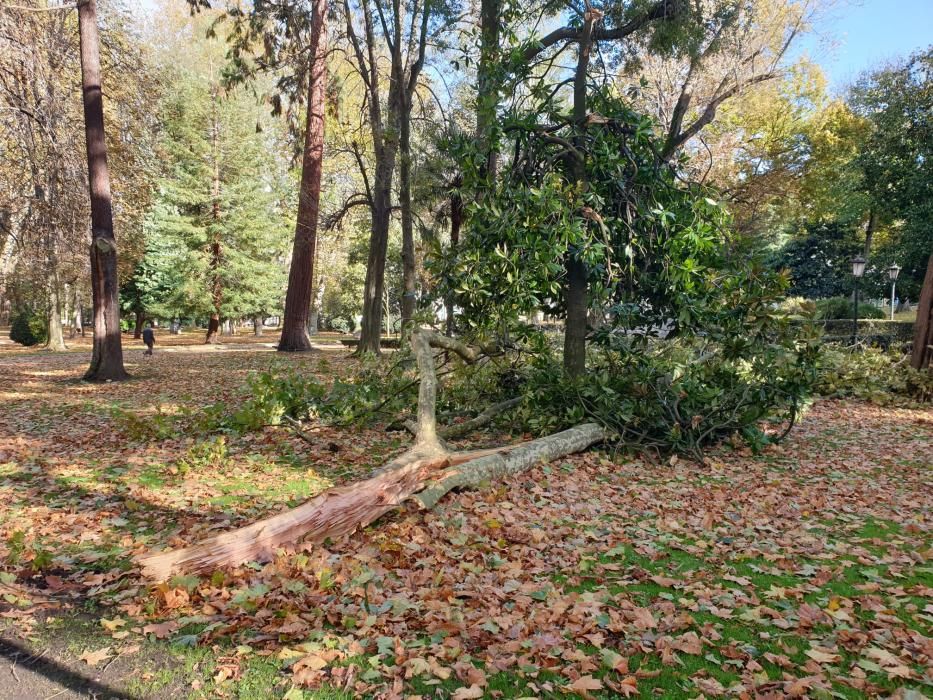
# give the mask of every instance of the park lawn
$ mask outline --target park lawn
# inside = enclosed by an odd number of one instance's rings
[[[277,366],[328,378],[353,370],[353,361],[339,349],[283,358],[261,347],[211,350],[180,345],[145,359],[135,347],[126,354],[132,381],[114,386],[79,383],[88,353],[3,352],[0,356],[0,582],[3,639],[69,670],[64,685],[97,684],[132,697],[348,698],[361,696],[484,697],[802,697],[929,696],[933,691],[933,541],[931,537],[933,412],[836,402],[814,404],[788,440],[757,455],[725,444],[702,463],[594,451],[546,465],[485,489],[450,496],[429,514],[408,508],[343,541],[281,553],[273,560],[199,578],[184,575],[158,586],[139,578],[132,555],[193,542],[206,535],[242,524],[364,475],[404,447],[404,436],[375,429],[317,427],[312,444],[277,426],[241,435],[208,433],[198,428],[200,410],[213,403],[236,407],[249,374]],[[0,680],[0,697],[13,696],[26,671]],[[508,437],[477,436],[492,445]]]

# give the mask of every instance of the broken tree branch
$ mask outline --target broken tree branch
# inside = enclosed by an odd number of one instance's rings
[[[315,543],[349,534],[368,525],[414,496],[422,508],[431,508],[453,488],[479,485],[492,479],[505,477],[586,448],[607,438],[605,429],[595,424],[586,424],[523,444],[465,452],[449,452],[438,434],[435,417],[437,378],[432,346],[452,350],[469,362],[478,360],[486,352],[435,332],[417,329],[412,332],[412,346],[416,354],[421,383],[418,404],[417,433],[413,447],[389,462],[368,479],[345,486],[332,488],[299,506],[236,530],[207,538],[191,546],[172,551],[152,553],[138,557],[144,575],[157,580],[165,580],[177,572],[208,573],[225,566],[235,566],[247,561],[271,558],[278,548],[303,540]],[[493,406],[462,426],[487,422],[497,414],[516,404],[517,398]],[[472,428],[454,426],[462,431]]]
[[[500,452],[466,462],[456,469],[448,469],[413,497],[424,509],[432,509],[441,498],[453,489],[468,486],[478,486],[484,482],[509,476],[526,470],[537,464],[546,463],[566,455],[578,452],[606,439],[606,429],[596,424],[588,423],[514,447],[506,453]]]
[[[450,425],[440,431],[441,437],[445,439],[454,439],[465,435],[489,423],[497,416],[521,403],[521,397],[517,397],[492,405],[473,418],[463,422]]]

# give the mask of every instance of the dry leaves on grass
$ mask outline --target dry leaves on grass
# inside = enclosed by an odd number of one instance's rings
[[[933,413],[829,402],[818,404],[787,442],[757,455],[724,449],[699,465],[680,460],[662,466],[638,459],[615,461],[595,452],[541,467],[481,491],[453,495],[430,514],[408,510],[344,541],[277,554],[272,560],[201,578],[179,577],[159,589],[120,568],[141,549],[182,544],[264,514],[305,495],[282,490],[308,471],[374,465],[395,448],[383,432],[318,429],[337,450],[319,450],[276,428],[227,440],[224,457],[177,476],[169,469],[190,455],[199,438],[184,436],[133,442],[120,429],[120,420],[101,408],[109,401],[138,401],[140,386],[90,387],[65,383],[80,368],[74,360],[32,356],[0,371],[23,378],[0,413],[0,498],[21,505],[0,516],[0,557],[18,589],[52,594],[59,603],[91,597],[108,607],[100,627],[114,636],[176,641],[194,629],[198,644],[246,646],[276,659],[298,687],[343,687],[350,695],[428,693],[441,686],[458,698],[485,697],[491,687],[510,687],[518,695],[638,696],[663,687],[692,696],[803,696],[830,690],[873,697],[931,687],[931,569],[929,455],[933,445]],[[153,401],[204,404],[219,397],[234,402],[245,373],[272,360],[267,356],[239,353],[234,357],[174,355],[171,365],[141,367]],[[241,667],[237,657],[217,665],[217,685],[235,683]],[[30,604],[13,600],[4,613],[28,627]],[[297,366],[313,372],[318,359],[296,359]]]

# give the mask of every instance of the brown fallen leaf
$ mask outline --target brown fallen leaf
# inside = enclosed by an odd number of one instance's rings
[[[474,684],[468,687],[463,687],[456,689],[451,697],[454,700],[475,700],[484,696],[484,691],[478,684]]]
[[[648,608],[640,607],[635,609],[634,625],[637,629],[648,630],[657,627],[657,623],[651,611]]]
[[[807,656],[821,664],[826,664],[839,662],[841,659],[840,655],[821,647],[814,647],[804,652]]]
[[[179,623],[173,620],[160,623],[152,623],[144,626],[142,630],[144,634],[153,634],[158,639],[163,639],[169,636],[179,628]]]
[[[95,667],[103,661],[111,657],[111,647],[107,646],[95,651],[86,651],[79,656],[79,659],[85,661],[90,666]]]
[[[694,655],[702,654],[702,643],[698,635],[695,632],[691,631],[672,639],[670,643],[671,648],[684,653]]]

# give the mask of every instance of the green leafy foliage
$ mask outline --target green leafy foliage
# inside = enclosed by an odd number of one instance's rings
[[[30,308],[24,308],[11,317],[10,339],[25,346],[29,347],[45,343],[47,339],[47,322],[44,314]]]
[[[726,339],[690,338],[643,342],[626,339],[591,353],[588,373],[576,381],[564,377],[554,356],[539,356],[527,374],[525,399],[520,414],[525,427],[536,433],[548,433],[588,420],[600,421],[618,435],[621,443],[627,447],[648,448],[661,452],[701,454],[704,447],[735,434],[755,448],[768,441],[762,430],[762,420],[776,420],[793,423],[814,382],[814,362],[818,352],[814,333],[801,340],[786,325],[777,330],[754,351],[733,347]]]
[[[174,437],[177,433],[177,424],[178,416],[164,412],[159,405],[154,413],[144,415],[115,404],[111,406],[109,412],[111,418],[118,427],[123,435],[134,441],[164,440]]]
[[[193,471],[216,470],[222,467],[228,456],[227,442],[225,437],[221,435],[204,441],[197,442],[190,448],[182,459],[178,461],[178,468],[180,473],[185,474]]]
[[[371,422],[379,417],[393,419],[409,406],[417,392],[417,380],[411,374],[412,360],[404,353],[392,362],[377,358],[366,358],[358,371],[348,380],[337,378],[328,386],[315,377],[274,368],[254,375],[245,386],[246,399],[232,412],[225,403],[210,406],[201,414],[199,422],[202,430],[230,430],[236,432],[244,432],[282,423],[286,417],[303,421],[319,421],[330,424],[350,424],[358,422]]]
[[[873,200],[873,207],[887,219],[898,222],[881,242],[879,253],[887,261],[897,261],[903,268],[898,282],[904,296],[918,298],[933,237],[933,220],[930,215],[933,210],[933,164],[928,154],[933,140],[933,121],[929,118],[933,105],[933,48],[926,47],[908,58],[862,75],[851,88],[848,103],[855,113],[867,120],[871,127],[855,160],[863,173],[864,187]],[[883,289],[886,281],[880,273],[877,280]]]
[[[771,265],[777,269],[788,269],[792,281],[790,289],[792,294],[812,299],[841,296],[851,292],[853,288],[853,278],[851,272],[851,259],[860,253],[864,244],[853,226],[846,226],[836,223],[806,225],[801,234],[791,239],[780,251],[773,255]]]
[[[839,296],[816,301],[816,317],[820,319],[844,319],[853,317],[853,299],[843,296]],[[860,302],[858,308],[858,318],[863,319],[880,319],[885,318],[884,312],[876,306]]]
[[[933,402],[933,373],[925,370],[916,370],[909,366],[903,353],[872,348],[847,349],[839,346],[828,346],[820,356],[818,364],[818,379],[816,390],[820,395],[837,398],[857,398],[883,405],[907,405]]]
[[[705,303],[711,296],[718,268],[725,266],[729,252],[725,213],[707,190],[682,184],[670,167],[656,156],[660,149],[650,120],[632,111],[617,96],[600,94],[592,99],[592,110],[600,115],[599,122],[580,130],[561,113],[552,114],[550,121],[564,126],[541,132],[538,114],[517,114],[506,128],[516,134],[515,156],[510,173],[469,210],[470,235],[456,253],[436,265],[444,286],[464,312],[464,320],[477,328],[496,329],[515,322],[519,316],[541,310],[556,316],[564,316],[565,265],[572,257],[584,261],[588,272],[589,304],[595,310],[610,309],[610,323],[630,328],[667,323],[694,325],[692,302]],[[585,187],[578,180],[578,166],[569,161],[582,159]]]
[[[282,422],[283,416],[298,418],[308,416],[320,405],[326,394],[326,389],[315,377],[292,373],[269,371],[252,376],[247,385],[248,398],[241,407],[226,419],[229,426],[241,431],[257,429],[267,425],[276,425]]]
[[[271,314],[281,308],[286,282],[286,258],[295,185],[286,169],[287,161],[268,157],[282,147],[281,124],[267,120],[253,100],[238,91],[223,93],[218,85],[199,73],[179,68],[174,76],[173,89],[162,103],[165,123],[159,147],[163,163],[158,193],[146,219],[147,253],[123,288],[124,306],[135,311],[140,307],[166,317],[203,316],[213,312],[216,304],[223,318]]]

